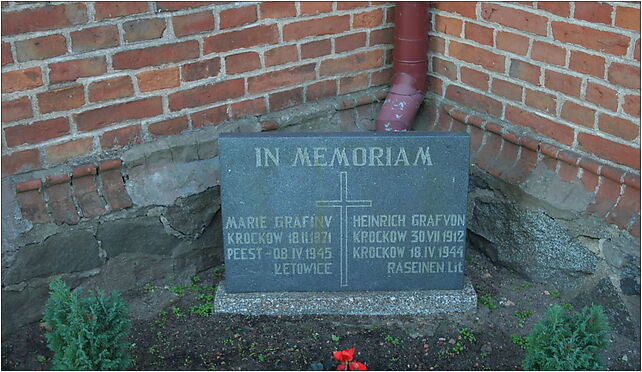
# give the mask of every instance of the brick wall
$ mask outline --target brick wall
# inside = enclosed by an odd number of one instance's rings
[[[250,3],[204,2],[99,2],[45,3],[5,2],[2,10],[2,177],[63,165],[72,167],[85,164],[87,158],[111,159],[124,147],[250,115],[259,115],[327,97],[361,90],[388,83],[391,65],[392,3],[346,2],[254,2]]]
[[[520,184],[540,162],[557,173],[564,182],[581,182],[594,201],[586,210],[640,237],[640,3],[554,2],[521,2],[499,3],[477,2],[443,2],[432,4],[429,49],[429,93],[439,104],[432,112],[433,130],[467,130],[472,137],[474,163],[511,183]]]

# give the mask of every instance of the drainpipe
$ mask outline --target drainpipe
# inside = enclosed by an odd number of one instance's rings
[[[376,131],[409,131],[412,122],[424,98],[427,68],[427,28],[428,24],[427,11],[427,2],[395,2],[395,17],[392,85],[388,95],[376,119]]]

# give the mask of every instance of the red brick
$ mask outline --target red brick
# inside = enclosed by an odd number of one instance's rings
[[[120,122],[133,119],[137,119],[156,116],[163,113],[162,105],[162,101],[160,97],[151,97],[133,101],[112,105],[87,111],[74,115],[78,131],[90,131],[104,127],[114,123]]]
[[[296,16],[296,10],[294,2],[274,1],[276,2],[262,2],[260,5],[261,19],[272,18],[281,18],[292,17]]]
[[[227,105],[224,105],[197,112],[191,114],[193,128],[200,128],[204,126],[215,126],[228,119],[227,109]]]
[[[570,101],[566,101],[562,108],[561,114],[561,118],[568,121],[584,126],[588,128],[594,128],[595,116],[596,111],[592,109],[579,105]]]
[[[110,170],[119,169],[122,165],[122,160],[118,159],[114,159],[110,160],[107,160],[100,162],[99,169],[102,172]]]
[[[438,1],[438,2],[431,3],[431,7],[438,10],[452,13],[456,13],[462,16],[474,19],[476,18],[476,2],[455,2],[451,1],[445,2]]]
[[[437,57],[432,57],[432,69],[433,73],[441,74],[449,79],[454,81],[457,80],[457,69],[454,63],[441,59]]]
[[[578,173],[578,169],[576,166],[568,164],[568,163],[560,161],[558,161],[559,165],[558,175],[559,175],[561,180],[564,182],[572,182],[576,180],[577,178]]]
[[[462,31],[463,23],[461,20],[454,18],[436,15],[435,17],[434,30],[436,32],[442,33],[454,36],[460,36]]]
[[[615,26],[623,28],[629,29],[640,32],[640,9],[631,7],[626,7],[618,6],[616,9],[615,22]]]
[[[320,76],[336,75],[347,72],[355,72],[380,67],[383,65],[383,49],[375,49],[356,53],[343,57],[323,60],[320,64]]]
[[[383,29],[375,30],[371,30],[369,44],[371,46],[387,44],[393,45],[393,27]],[[350,46],[345,45],[341,47],[341,51],[345,51],[358,48],[362,46],[360,41],[355,44],[353,48],[348,47]],[[336,51],[339,40],[352,36],[352,35],[340,38],[337,38],[335,42],[335,49]],[[364,43],[365,45],[365,34],[363,34]],[[355,35],[361,35],[360,33]],[[361,36],[358,38],[361,39]]]
[[[540,68],[537,66],[520,60],[512,59],[509,69],[509,74],[511,77],[526,81],[532,84],[539,86]]]
[[[624,175],[626,172],[618,168],[613,167],[609,165],[603,165],[600,170],[600,175],[610,179],[618,183],[622,183],[622,179]]]
[[[640,127],[631,121],[615,117],[602,113],[599,115],[598,124],[599,130],[610,134],[625,140],[632,140],[636,139],[639,135]]]
[[[484,91],[487,91],[489,87],[489,75],[480,71],[463,66],[460,69],[461,81],[467,85],[472,86]]]
[[[606,108],[612,111],[617,111],[618,103],[617,92],[611,89],[601,85],[591,82],[587,82],[586,93],[586,99],[590,102],[602,107]]]
[[[107,72],[107,67],[105,57],[91,57],[93,58],[80,59],[56,63],[49,65],[49,79],[51,84],[63,82],[74,81],[80,78],[101,75]]]
[[[181,66],[181,77],[182,81],[194,81],[210,77],[217,76],[220,71],[220,57],[216,57],[208,60],[194,62]]]
[[[296,45],[288,45],[279,47],[268,50],[264,53],[265,62],[265,66],[267,67],[284,64],[291,62],[298,61],[298,53]]]
[[[428,91],[441,96],[443,94],[442,89],[443,91],[443,84],[442,80],[436,77],[428,75],[427,80],[427,85]]]
[[[246,53],[241,53],[227,56],[226,59],[226,72],[228,75],[240,73],[255,70],[261,67],[260,64],[260,59],[258,53],[254,52],[244,52]]]
[[[161,65],[199,57],[198,41],[192,40],[183,42],[141,49],[124,51],[113,55],[113,65],[114,69],[136,69],[149,66]]]
[[[526,89],[525,104],[529,106],[549,114],[555,115],[556,111],[556,100],[555,96],[548,94],[543,92]]]
[[[617,143],[601,137],[586,133],[579,132],[578,136],[578,140],[581,150],[594,154],[601,158],[639,170],[640,168],[640,150],[623,144]]]
[[[47,140],[64,136],[70,133],[69,123],[67,118],[62,117],[53,119],[36,122],[28,125],[20,125],[4,128],[4,136],[9,147],[13,147],[25,144],[33,144],[43,142]]]
[[[361,32],[357,33],[344,36],[335,38],[335,52],[338,53],[349,51],[360,48],[365,46],[366,40],[366,36],[365,32]],[[385,29],[383,30],[376,30],[371,32],[371,38],[370,45],[376,45],[381,43],[373,43],[372,37],[375,32],[379,31],[392,30],[390,29]]]
[[[231,106],[232,114],[232,118],[240,118],[251,115],[260,115],[266,113],[266,107],[265,100],[262,96],[258,98],[234,103]]]
[[[180,85],[179,70],[178,66],[171,68],[146,71],[138,73],[136,76],[138,82],[139,90],[142,92],[147,92],[151,91],[177,87]]]
[[[547,18],[521,10],[509,8],[495,4],[481,3],[481,15],[484,20],[497,23],[504,26],[539,35],[546,36]]]
[[[505,57],[474,46],[453,41],[451,41],[449,48],[449,55],[454,58],[455,58],[484,67],[491,71],[500,72],[504,72],[504,63]]]
[[[66,43],[64,36],[57,33],[56,35],[52,35],[23,40],[15,42],[16,54],[16,61],[23,62],[33,60],[40,60],[62,55],[66,54],[67,50]]]
[[[534,41],[532,46],[531,57],[536,60],[558,65],[563,66],[566,64],[566,49],[547,43],[539,41]]]
[[[156,4],[159,11],[174,11],[202,7],[211,5],[222,4],[218,1],[157,1]]]
[[[100,171],[99,177],[101,178],[101,182],[103,186],[103,191],[104,197],[112,210],[118,210],[130,207],[132,206],[132,202],[125,188],[123,178],[121,172],[118,170]]]
[[[4,66],[8,64],[10,64],[14,62],[11,50],[11,45],[7,42],[2,42],[1,59],[1,65]]]
[[[602,23],[607,25],[611,25],[611,14],[613,9],[612,6],[604,3],[592,2],[579,2],[575,4],[575,9],[574,18],[594,23]]]
[[[510,52],[521,55],[526,55],[529,47],[529,39],[523,36],[515,34],[511,32],[498,31],[496,38],[496,48]]]
[[[394,6],[392,7],[387,8],[386,13],[386,23],[394,23],[394,18],[395,10]],[[431,29],[431,28],[430,24],[428,28]],[[429,18],[429,24],[430,22],[430,16]]]
[[[188,122],[186,116],[182,116],[177,118],[169,119],[149,124],[147,129],[150,134],[154,137],[174,135],[188,129]]]
[[[32,89],[43,85],[40,67],[32,67],[21,70],[16,70],[8,72],[4,72],[1,74],[2,78],[2,93],[12,93],[14,92]]]
[[[330,12],[332,9],[332,1],[306,1],[304,2],[300,2],[300,9],[301,15],[312,15],[320,13]]]
[[[337,2],[337,10],[349,10],[368,6],[368,2],[362,1],[363,2],[357,1],[339,1],[341,2]]]
[[[118,77],[91,83],[89,86],[89,101],[94,102],[114,99],[118,98],[129,97],[133,95],[133,85],[129,76],[121,76]]]
[[[528,176],[532,171],[537,163],[537,153],[528,149],[524,147],[521,147],[520,157],[513,167],[502,173],[502,178],[511,183],[516,184],[520,184],[525,181]]]
[[[13,153],[9,155],[2,155],[1,167],[2,171],[2,177],[29,171],[35,169],[40,168],[40,160],[39,151],[35,149],[30,150],[26,150]]]
[[[315,41],[307,43],[301,45],[301,59],[308,59],[330,54],[331,52],[331,43],[330,39],[325,39],[323,40]]]
[[[169,106],[171,111],[177,111],[186,108],[202,106],[212,103],[242,96],[244,93],[244,79],[240,79],[228,80],[204,86],[200,86],[190,89],[176,92],[169,95]]]
[[[125,41],[132,42],[155,39],[161,38],[166,28],[166,23],[164,19],[160,18],[152,18],[150,19],[138,19],[126,22],[123,24],[124,36]]]
[[[582,173],[581,179],[580,179],[584,187],[585,191],[589,193],[593,193],[595,190],[599,182],[599,180],[598,176],[591,172],[585,169]]]
[[[140,125],[136,124],[106,132],[100,136],[100,143],[103,151],[108,151],[117,149],[135,144],[141,143],[143,142]]]
[[[444,54],[445,52],[445,41],[443,38],[436,36],[430,36],[428,39],[428,52],[431,53],[440,54]]]
[[[46,147],[47,159],[50,164],[59,163],[64,163],[72,159],[88,154],[92,151],[93,137],[87,137],[79,139],[73,140],[59,144]]]
[[[640,61],[640,48],[641,50],[640,43],[641,39],[638,39],[635,43],[634,51],[633,55],[635,60]]]
[[[491,91],[498,95],[514,101],[521,102],[522,96],[522,87],[518,85],[502,80],[494,78],[493,81]]]
[[[581,79],[576,77],[560,73],[550,70],[545,70],[545,87],[571,96],[578,97],[580,96]]]
[[[101,1],[94,4],[96,12],[96,20],[100,20],[110,18],[114,18],[143,13],[148,12],[149,8],[147,2],[124,2],[122,1],[106,2]]]
[[[570,69],[578,72],[595,76],[599,78],[604,78],[604,69],[605,61],[603,57],[592,55],[578,51],[571,51],[570,63],[569,65]]]
[[[465,37],[466,39],[475,41],[481,44],[492,46],[494,45],[493,40],[493,29],[469,22],[465,22]]]
[[[253,6],[249,6],[237,8],[231,8],[220,12],[220,29],[235,27],[250,23],[256,22],[258,20],[257,15],[257,11],[256,6],[252,5]]]
[[[1,112],[2,122],[5,123],[15,121],[32,117],[33,113],[30,99],[25,96],[18,99],[7,101],[2,101],[2,108]]]
[[[625,95],[624,98],[624,102],[622,106],[624,112],[632,116],[640,118],[640,95]]]
[[[514,166],[518,159],[519,151],[519,146],[516,145],[508,141],[503,141],[502,146],[502,150],[489,170],[490,174],[495,174],[500,177],[505,178],[505,174]]]
[[[303,88],[296,88],[289,90],[270,94],[269,99],[270,111],[272,112],[298,105],[303,103]]]
[[[461,87],[450,84],[446,90],[446,98],[447,98],[460,103],[465,106],[484,112],[492,116],[501,116],[502,106],[501,102],[489,97],[473,92]]]
[[[640,210],[640,191],[627,186],[625,186],[617,205],[611,211],[607,218],[607,222],[615,224],[621,228],[626,228],[630,221]]]
[[[35,189],[27,192],[18,193],[17,197],[20,204],[21,213],[24,218],[29,220],[33,223],[45,223],[51,221],[46,210],[43,194]]]
[[[358,75],[341,78],[339,82],[339,94],[345,94],[361,90],[367,88],[368,84],[368,73]]]
[[[378,26],[383,23],[383,11],[380,9],[375,9],[375,10],[358,13],[353,15],[352,26],[353,29],[366,28],[373,28]]]
[[[72,48],[73,52],[83,52],[119,46],[119,41],[118,30],[116,26],[112,25],[107,25],[105,26],[101,26],[83,29],[78,31],[71,32]]]
[[[347,14],[342,16],[331,16],[319,19],[307,20],[287,24],[283,26],[283,40],[286,41],[297,40],[312,36],[317,36],[340,33],[349,30],[350,24],[350,18]]]
[[[379,71],[372,72],[371,75],[371,86],[376,86],[380,85],[389,84],[391,80],[392,76],[392,70],[391,68],[387,68]]]
[[[561,22],[552,22],[552,27],[554,38],[560,42],[580,45],[590,49],[611,54],[618,56],[625,55],[629,45],[630,39],[625,36],[610,32],[598,30],[578,25]]]
[[[487,133],[485,142],[476,155],[474,159],[470,159],[482,169],[489,170],[489,169],[498,155],[499,154],[502,141],[501,137],[495,134],[491,133]],[[498,176],[495,172],[492,172],[493,175]]]
[[[73,25],[86,23],[88,19],[85,3],[69,3],[62,5],[47,5],[32,9],[27,9],[15,11],[2,12],[1,31],[3,36],[55,29]]]
[[[640,68],[639,64],[636,66],[623,64],[614,62],[610,66],[608,72],[608,81],[614,84],[625,87],[633,89],[640,89]]]
[[[101,216],[106,213],[106,208],[105,210],[106,203],[98,194],[95,178],[96,170],[93,166],[93,172],[87,175],[79,176],[74,175],[72,179],[74,194],[80,208],[83,217],[89,218]]]
[[[74,85],[72,86],[41,93],[37,95],[40,112],[44,114],[49,112],[69,110],[81,107],[84,103],[84,90],[82,85]]]
[[[558,142],[569,146],[573,144],[574,134],[573,129],[563,124],[555,122],[513,106],[507,105],[505,114],[506,120],[514,124],[528,127]]]
[[[214,18],[211,11],[205,11],[203,12],[190,14],[182,16],[176,16],[172,17],[175,36],[180,37],[190,35],[206,31],[214,30]],[[224,19],[223,16],[224,10],[221,14],[221,28],[225,28],[223,26]]]
[[[311,101],[322,98],[333,96],[337,95],[337,84],[335,80],[326,80],[328,81],[323,81],[312,84],[307,87],[306,96],[306,101]]]
[[[266,73],[261,75],[248,78],[248,93],[251,94],[259,93],[277,88],[304,82],[315,78],[315,63],[304,65]]]
[[[601,183],[595,197],[595,202],[587,207],[587,213],[594,214],[600,216],[605,216],[615,205],[620,193],[620,184],[604,177],[600,177]]]
[[[204,39],[204,54],[208,54],[218,52],[224,52],[232,50],[268,44],[273,44],[278,42],[278,31],[276,25],[261,25],[240,30],[218,33],[216,35],[208,37]]]
[[[556,1],[539,1],[536,8],[558,15],[562,17],[568,17],[570,14],[570,2]]]

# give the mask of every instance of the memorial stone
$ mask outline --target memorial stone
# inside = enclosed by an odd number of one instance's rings
[[[220,135],[221,192],[226,276],[225,288],[228,293],[253,292],[459,290],[464,289],[464,260],[466,244],[468,172],[469,168],[469,136],[462,132],[376,132],[372,133],[224,133]]]

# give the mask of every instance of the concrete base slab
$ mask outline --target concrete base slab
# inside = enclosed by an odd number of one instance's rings
[[[232,313],[248,315],[287,315],[320,314],[371,315],[408,315],[470,311],[477,307],[477,295],[469,279],[465,278],[464,288],[460,290],[393,291],[332,292],[271,292],[227,293],[223,281],[219,284],[214,302],[216,312],[223,313]]]

